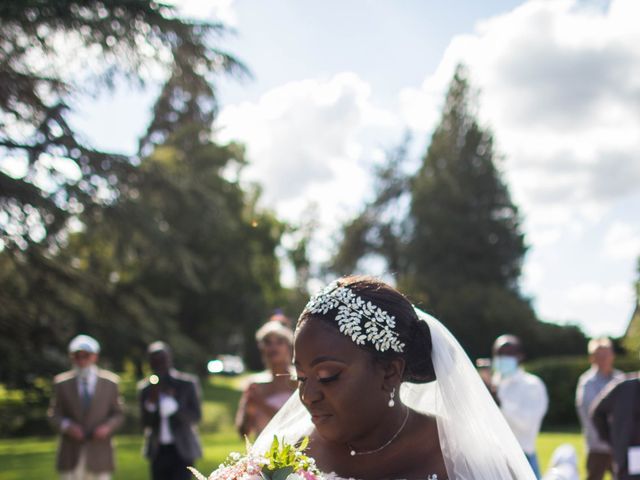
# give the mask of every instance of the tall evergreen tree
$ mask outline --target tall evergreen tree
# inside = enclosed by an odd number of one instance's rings
[[[535,315],[527,302],[520,297],[517,286],[526,249],[518,212],[496,166],[492,135],[488,130],[481,128],[473,114],[470,90],[465,68],[460,65],[456,70],[448,90],[440,122],[436,127],[421,167],[412,180],[410,218],[413,229],[408,247],[412,259],[403,282],[414,297],[445,321],[473,355],[488,354],[492,338],[507,331],[531,337],[535,326]],[[479,326],[485,335],[477,335]]]
[[[459,65],[450,84],[441,118],[433,134],[426,154],[417,173],[412,177],[404,176],[400,168],[401,161],[406,155],[406,148],[400,148],[390,155],[387,164],[377,172],[378,185],[374,199],[366,205],[362,213],[343,228],[343,241],[333,261],[333,269],[342,274],[358,268],[360,260],[371,254],[384,257],[391,274],[395,274],[400,288],[422,307],[438,316],[453,332],[472,356],[489,355],[493,338],[507,332],[524,336],[531,353],[555,353],[554,338],[566,340],[566,351],[582,352],[585,337],[574,327],[560,327],[539,322],[527,299],[520,295],[518,284],[526,248],[520,225],[520,216],[496,165],[491,132],[479,126],[473,112],[470,90],[465,68]]]
[[[411,244],[414,271],[408,273],[415,277],[415,286],[424,292],[471,283],[495,285],[516,292],[522,263],[526,250],[517,207],[512,202],[508,189],[495,165],[492,135],[488,130],[481,128],[471,112],[469,84],[463,67],[458,67],[449,88],[440,122],[435,130],[422,165],[412,182],[411,216],[414,227]]]

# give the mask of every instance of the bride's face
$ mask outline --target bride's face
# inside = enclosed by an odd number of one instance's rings
[[[384,369],[376,363],[368,352],[358,347],[348,338],[318,319],[311,318],[305,322],[296,334],[294,349],[295,366],[298,378],[300,398],[311,415],[317,431],[325,440],[344,443],[354,443],[364,438],[379,425],[380,421],[389,410],[387,404],[389,395],[384,388]]]

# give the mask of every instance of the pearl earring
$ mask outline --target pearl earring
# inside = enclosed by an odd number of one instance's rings
[[[394,396],[395,398],[395,392],[396,390],[394,386],[390,394],[390,399],[388,403],[389,408],[393,408],[395,405]]]

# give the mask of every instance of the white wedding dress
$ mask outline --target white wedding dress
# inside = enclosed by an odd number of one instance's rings
[[[416,411],[433,416],[437,419],[440,445],[442,451],[449,480],[535,480],[535,476],[529,465],[521,448],[467,355],[454,337],[439,321],[416,308],[419,319],[428,323],[431,334],[433,348],[431,356],[437,380],[426,384],[404,383],[400,390],[400,397],[405,404]],[[298,394],[294,393],[257,439],[252,448],[259,453],[267,452],[275,434],[288,443],[294,443],[312,432],[313,425],[309,414],[301,402]],[[327,474],[327,478],[334,480],[346,480],[335,474]],[[428,475],[425,480],[438,480],[435,475]],[[427,472],[430,466],[424,465]]]
[[[357,480],[359,479],[341,477],[334,473],[328,473],[330,474],[323,473],[322,475],[322,479],[325,480]],[[438,480],[437,475],[433,474],[435,475],[429,475],[423,480]]]
[[[328,473],[330,474],[323,473],[322,475],[322,479],[325,480],[357,480],[359,479],[341,477],[334,473]],[[423,480],[438,480],[437,475],[433,474],[434,475],[429,475]]]

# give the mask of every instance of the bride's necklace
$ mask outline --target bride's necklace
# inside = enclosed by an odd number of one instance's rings
[[[366,451],[358,452],[349,444],[346,445],[350,448],[350,456],[373,454],[379,452],[391,444],[400,434],[403,430],[406,425],[409,415],[409,409],[410,408],[406,407],[406,412],[405,417],[399,429],[386,443],[379,447],[375,449]]]

